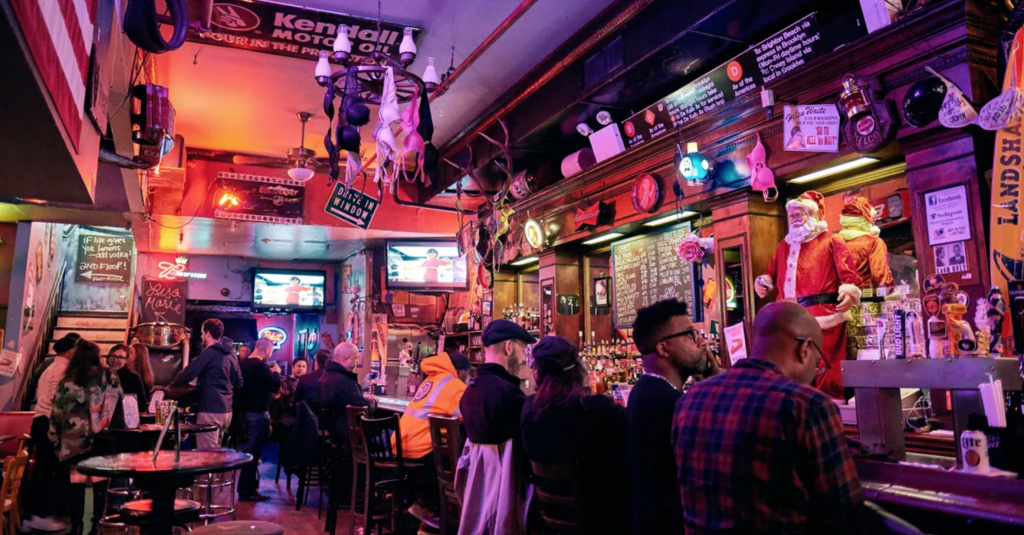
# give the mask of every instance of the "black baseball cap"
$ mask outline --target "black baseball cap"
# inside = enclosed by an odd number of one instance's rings
[[[464,354],[456,352],[450,352],[448,355],[455,369],[460,371],[465,370],[471,370],[471,364],[468,358]]]
[[[73,349],[81,338],[81,336],[77,333],[72,332],[67,334],[63,337],[55,342],[53,346],[55,354],[60,354]]]
[[[577,363],[577,347],[566,338],[559,336],[546,336],[533,348],[532,355],[535,370],[545,375],[559,375],[573,368]]]
[[[533,344],[537,342],[537,339],[530,335],[528,331],[522,327],[511,321],[503,319],[499,319],[491,322],[485,329],[482,334],[481,340],[484,347],[489,346],[509,340],[518,340],[528,344]]]

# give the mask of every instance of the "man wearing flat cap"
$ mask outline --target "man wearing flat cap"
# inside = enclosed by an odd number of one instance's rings
[[[499,319],[491,322],[482,335],[486,363],[477,367],[476,379],[466,390],[460,402],[460,411],[463,417],[468,438],[475,444],[501,444],[510,439],[520,440],[520,416],[526,396],[520,388],[520,380],[517,375],[525,359],[527,345],[537,343],[536,339],[520,326],[508,320]]]

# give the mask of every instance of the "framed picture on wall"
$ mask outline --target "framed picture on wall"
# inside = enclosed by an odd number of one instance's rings
[[[598,277],[593,279],[593,285],[594,307],[610,307],[610,277]]]

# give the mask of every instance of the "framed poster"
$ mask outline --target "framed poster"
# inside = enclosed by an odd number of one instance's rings
[[[964,184],[932,191],[924,193],[924,202],[929,245],[935,246],[949,243],[966,241],[972,239],[968,193]]]
[[[611,306],[610,299],[609,287],[610,283],[610,277],[596,277],[593,282],[594,286],[593,291],[595,307],[607,307]]]

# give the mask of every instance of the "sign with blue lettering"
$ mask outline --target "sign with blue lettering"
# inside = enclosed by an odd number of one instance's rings
[[[337,182],[325,208],[325,212],[359,228],[367,230],[380,201],[352,188],[345,189],[342,183]]]

